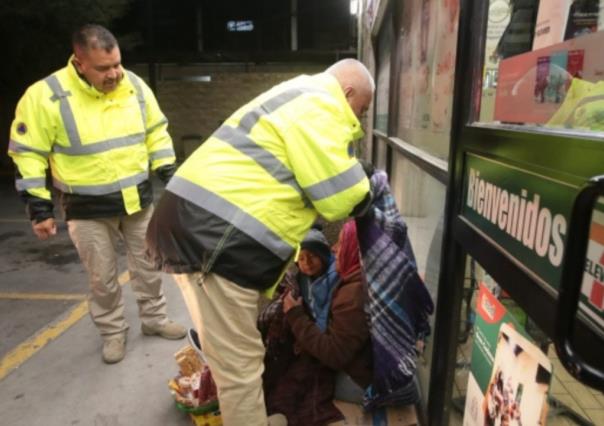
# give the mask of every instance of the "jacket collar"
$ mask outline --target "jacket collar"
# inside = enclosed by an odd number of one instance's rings
[[[128,82],[128,78],[125,71],[122,79],[119,83],[114,91],[106,94],[98,90],[85,79],[85,77],[78,72],[73,62],[74,57],[73,53],[69,59],[66,67],[68,76],[72,82],[73,86],[82,92],[97,99],[108,97],[113,97],[117,95],[122,91],[127,88]]]

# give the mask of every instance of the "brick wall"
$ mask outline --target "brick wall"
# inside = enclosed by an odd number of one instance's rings
[[[162,67],[156,91],[156,95],[161,108],[169,121],[169,131],[173,139],[176,153],[179,161],[184,160],[195,148],[215,131],[219,125],[237,109],[259,94],[279,83],[303,73],[309,74],[319,72],[325,67],[321,66],[285,66],[263,67],[255,66],[251,69],[241,66],[226,65],[221,67],[217,65],[210,68],[180,67]],[[145,79],[145,69],[132,69]]]

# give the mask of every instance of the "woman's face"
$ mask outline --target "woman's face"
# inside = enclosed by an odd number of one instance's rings
[[[304,274],[310,276],[317,276],[323,273],[324,266],[322,261],[320,257],[311,251],[303,248],[300,252],[298,259],[298,266],[300,271]]]

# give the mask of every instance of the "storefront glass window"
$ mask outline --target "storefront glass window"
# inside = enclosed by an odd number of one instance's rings
[[[389,101],[390,76],[391,62],[392,34],[392,15],[389,11],[384,19],[379,35],[378,45],[377,49],[378,55],[376,82],[375,117],[374,124],[374,129],[386,134],[388,133]],[[384,143],[378,142],[376,146],[376,164],[378,168],[385,169],[387,160],[386,147]]]
[[[400,50],[397,54],[400,66],[399,103],[396,136],[406,142],[421,148],[430,154],[442,159],[447,159],[449,149],[456,49],[459,6],[459,1],[445,1],[411,0],[403,3],[402,24],[398,34]]]
[[[490,0],[488,24],[484,55],[485,61],[479,116],[473,118],[483,123],[527,125],[545,128],[570,130],[584,132],[604,132],[604,57],[601,52],[604,41],[604,0]]]
[[[570,425],[599,424],[604,419],[601,415],[600,404],[601,393],[578,382],[567,372],[557,357],[553,343],[531,318],[493,279],[474,259],[468,258],[466,268],[455,377],[450,421],[452,425],[540,424]]]
[[[378,64],[376,84],[376,96],[375,117],[374,128],[384,133],[388,132],[388,110],[390,79],[392,33],[391,16],[389,13],[386,18],[379,34],[378,51]]]
[[[437,292],[439,279],[443,226],[443,217],[446,187],[403,156],[395,153],[393,157],[393,164],[391,178],[393,194],[400,211],[408,227],[408,233],[415,255],[419,274],[423,279],[436,305]],[[429,393],[429,384],[433,341],[430,337],[418,364],[418,376],[424,400],[427,400]],[[430,320],[434,330],[434,315]]]

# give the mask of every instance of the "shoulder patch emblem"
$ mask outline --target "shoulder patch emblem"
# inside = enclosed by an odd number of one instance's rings
[[[18,134],[23,135],[27,133],[27,127],[25,123],[23,122],[19,122],[16,127],[16,130]]]

